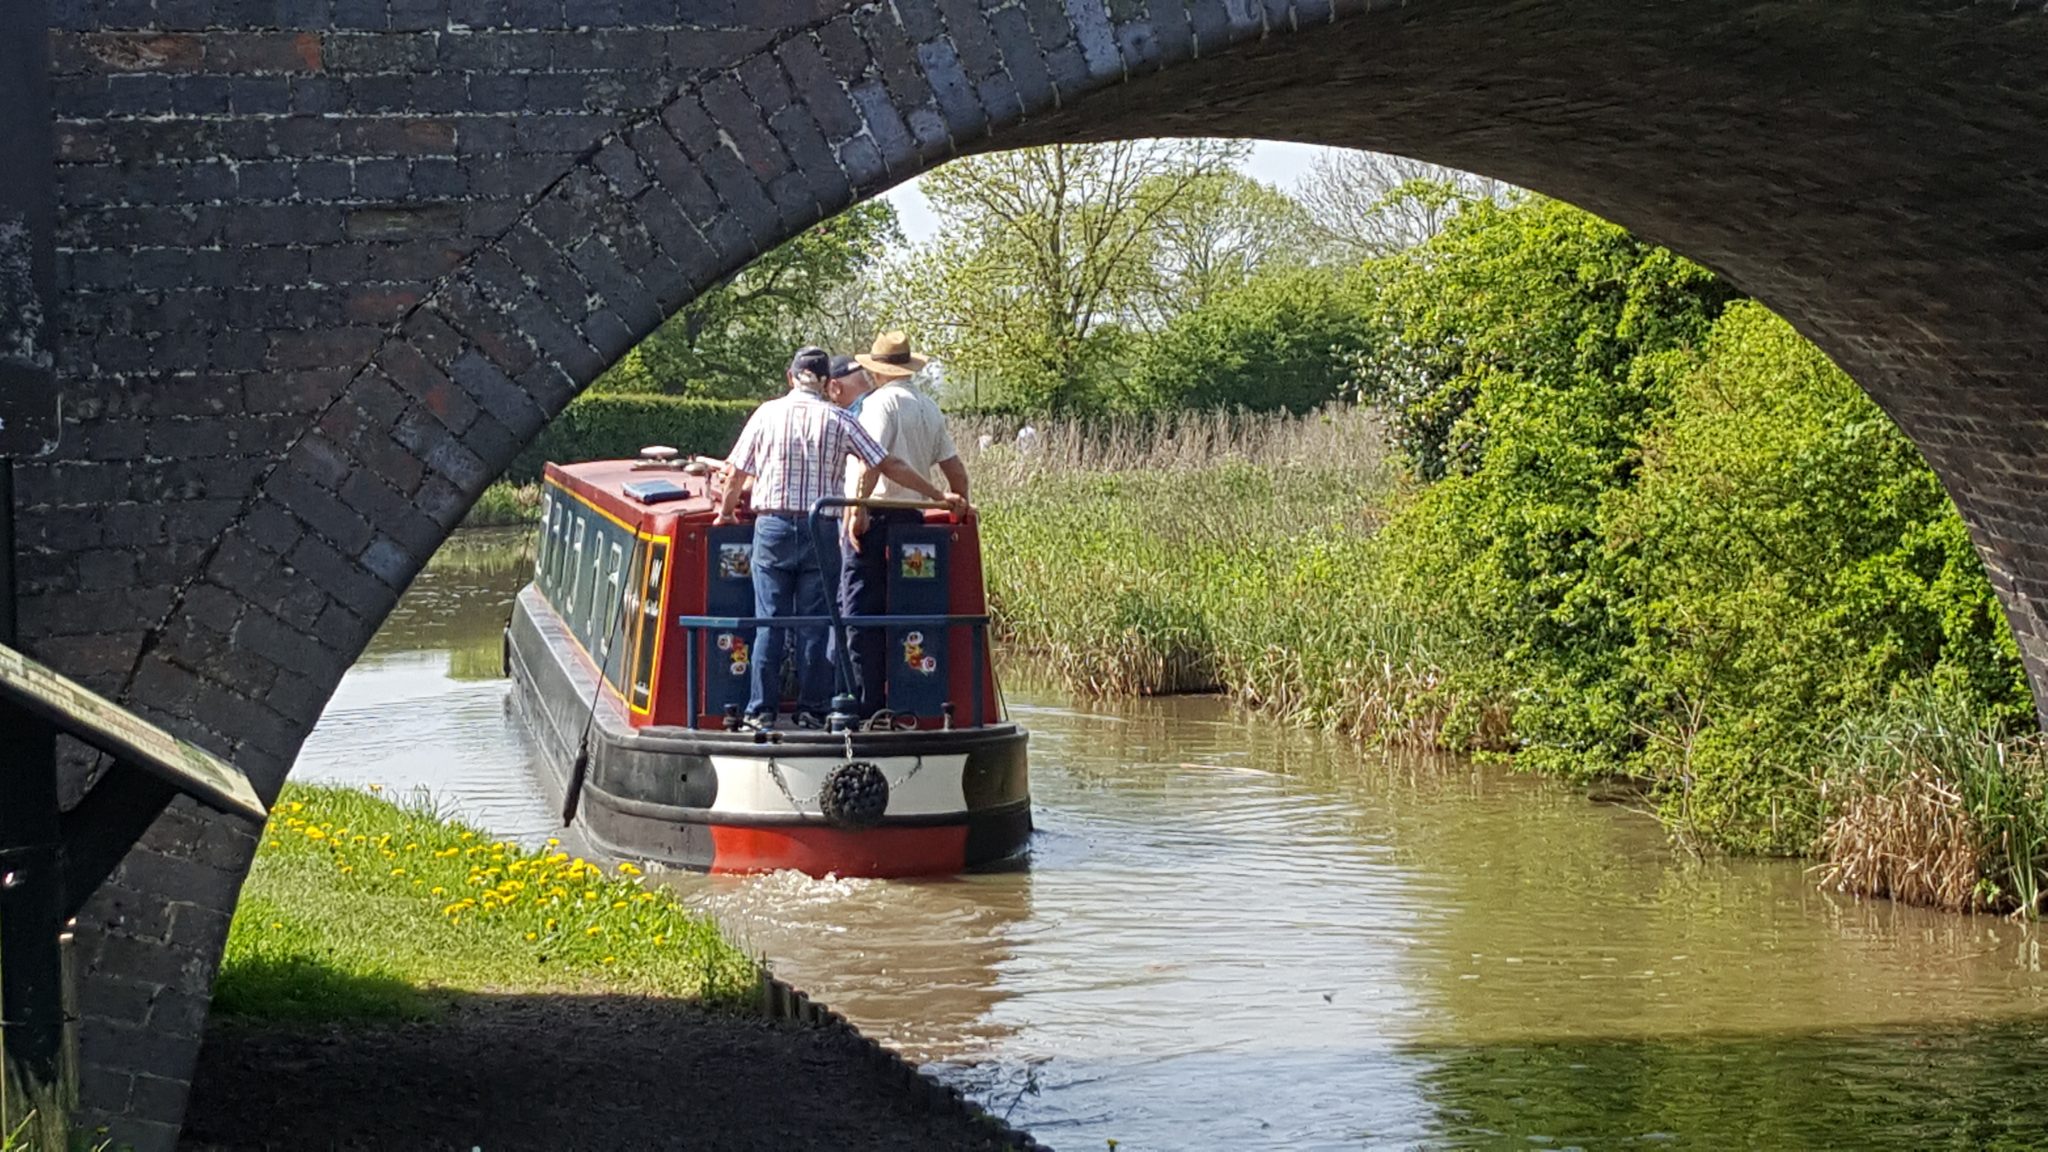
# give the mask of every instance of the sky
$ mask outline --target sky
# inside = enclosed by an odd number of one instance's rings
[[[1311,145],[1263,141],[1255,143],[1242,168],[1248,175],[1291,192],[1315,157],[1329,149]],[[895,207],[904,233],[912,243],[921,243],[935,233],[937,222],[918,187],[919,181],[913,180],[886,193],[883,197]]]

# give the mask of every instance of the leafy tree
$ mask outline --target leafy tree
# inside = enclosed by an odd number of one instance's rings
[[[1128,330],[1139,325],[1154,279],[1158,230],[1209,178],[1225,172],[1245,154],[1245,146],[1224,142],[1139,141],[1097,145],[1054,145],[959,159],[926,175],[920,186],[941,221],[940,234],[888,279],[888,310],[945,363],[950,381],[972,383],[989,398],[1036,410],[1069,411],[1094,407],[1132,345]]]
[[[1203,308],[1221,294],[1242,286],[1266,268],[1304,266],[1313,247],[1313,227],[1302,207],[1284,192],[1231,169],[1185,181],[1175,176],[1159,177],[1144,191],[1167,200],[1167,206],[1156,216],[1150,244],[1153,283],[1147,308],[1151,328],[1168,323],[1183,313]]]
[[[1355,383],[1359,396],[1388,410],[1392,440],[1425,479],[1476,468],[1485,448],[1486,421],[1473,407],[1490,379],[1499,376],[1551,391],[1609,384],[1617,389],[1611,423],[1591,431],[1609,457],[1631,442],[1656,404],[1631,393],[1624,380],[1637,356],[1696,342],[1733,293],[1704,269],[1576,208],[1548,199],[1531,198],[1503,206],[1489,199],[1465,201],[1436,238],[1376,261],[1369,272],[1377,287],[1373,306],[1383,338],[1356,360]]]
[[[1515,191],[1503,182],[1395,155],[1349,150],[1328,150],[1316,158],[1295,194],[1310,226],[1319,237],[1319,246],[1335,263],[1352,264],[1399,252],[1436,238],[1465,204],[1479,199],[1507,203]]]
[[[1478,678],[1511,706],[1520,765],[1582,776],[1620,773],[1647,781],[1672,822],[1708,841],[1751,849],[1803,851],[1825,809],[1813,769],[1831,732],[1900,698],[1939,695],[1983,721],[2018,729],[2032,714],[2015,647],[1963,524],[1913,445],[1828,358],[1759,305],[1739,301],[1701,269],[1579,211],[1533,200],[1503,209],[1483,202],[1464,209],[1437,239],[1375,265],[1370,289],[1411,387],[1380,391],[1418,468],[1440,474],[1383,533],[1394,588],[1489,656]]]
[[[857,284],[896,247],[904,243],[893,206],[877,198],[855,206],[769,252],[679,310],[606,373],[594,386],[599,391],[667,394],[716,399],[760,398],[782,390],[781,370],[797,347],[818,341],[846,322],[847,284]]]
[[[1720,841],[1798,850],[1813,833],[1818,801],[1807,782],[1817,743],[1850,717],[1880,709],[1895,692],[1939,694],[1973,711],[1972,721],[2018,731],[2032,716],[2031,700],[2010,632],[1960,517],[1915,447],[1857,386],[1816,348],[1761,305],[1734,304],[1716,324],[1701,357],[1667,362],[1676,375],[1671,413],[1644,439],[1642,475],[1633,487],[1609,495],[1601,525],[1635,638],[1627,653],[1637,724],[1658,734],[1637,758],[1638,770],[1683,796],[1688,822]]]
[[[1619,770],[1642,739],[1633,729],[1625,654],[1634,637],[1598,526],[1604,495],[1634,481],[1641,437],[1670,404],[1666,378],[1645,370],[1649,357],[1698,344],[1732,293],[1705,270],[1582,211],[1553,201],[1533,199],[1504,208],[1485,200],[1469,204],[1436,239],[1380,263],[1374,291],[1391,344],[1363,367],[1365,394],[1385,406],[1398,443],[1425,476],[1442,477],[1407,513],[1402,566],[1416,591],[1497,655],[1502,689],[1515,697],[1518,730],[1533,740],[1528,762],[1580,772]]]
[[[1354,277],[1328,269],[1295,267],[1270,269],[1234,286],[1218,289],[1204,302],[1173,317],[1139,348],[1117,402],[1127,408],[1234,407],[1302,412],[1343,397],[1348,387],[1353,359],[1363,353],[1372,332],[1362,311]]]

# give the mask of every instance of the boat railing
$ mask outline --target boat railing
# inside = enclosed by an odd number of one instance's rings
[[[836,689],[828,719],[835,731],[855,724],[849,629],[853,627],[908,628],[968,628],[970,637],[971,697],[972,727],[986,724],[985,679],[989,617],[985,614],[845,615],[840,611],[837,595],[827,596],[828,614],[823,616],[742,617],[680,616],[676,624],[684,631],[687,725],[696,729],[702,710],[697,671],[707,632],[731,632],[768,627],[791,628],[827,627],[833,640]],[[853,508],[923,510],[947,510],[952,506],[943,502],[870,497],[856,498],[833,496],[816,501],[809,512],[807,524],[813,549],[822,571],[838,572],[837,556],[827,557],[820,549],[821,519],[829,510]]]
[[[769,627],[797,629],[819,627],[831,629],[838,640],[834,649],[840,663],[847,659],[847,627],[912,628],[968,628],[970,637],[971,697],[970,708],[971,726],[980,727],[987,723],[985,703],[985,672],[990,618],[985,614],[917,615],[864,615],[846,616],[835,613],[830,615],[759,617],[684,615],[675,619],[684,641],[684,676],[687,728],[698,728],[703,706],[697,668],[710,643],[708,634],[740,632]],[[840,698],[834,697],[834,716],[844,715]],[[841,696],[849,695],[842,685]]]

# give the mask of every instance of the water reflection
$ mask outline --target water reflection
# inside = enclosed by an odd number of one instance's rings
[[[1544,783],[1449,761],[1367,755],[1346,742],[1248,721],[1213,700],[1165,700],[1089,709],[1029,683],[1011,688],[1012,708],[1031,729],[1039,833],[1028,871],[918,882],[664,876],[805,987],[1057,1147],[1171,1149],[2048,1146],[2032,1101],[2048,1058],[2048,990],[2037,936],[2024,926],[1827,897],[1792,862],[1700,860],[1672,852],[1655,823]],[[302,757],[299,775],[431,787],[438,797],[503,832],[535,840],[556,830],[523,742],[504,715],[498,632],[530,558],[471,537],[464,553],[429,568],[344,685]]]

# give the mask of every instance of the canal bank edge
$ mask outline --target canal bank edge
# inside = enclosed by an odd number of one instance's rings
[[[844,1016],[773,974],[764,963],[756,962],[760,977],[760,1009],[763,1016],[773,1020],[785,1020],[840,1033],[864,1049],[870,1065],[917,1095],[922,1107],[929,1113],[957,1117],[985,1128],[1003,1147],[1019,1152],[1054,1152],[1030,1135],[986,1111],[954,1087],[922,1074],[898,1052],[866,1035]]]

